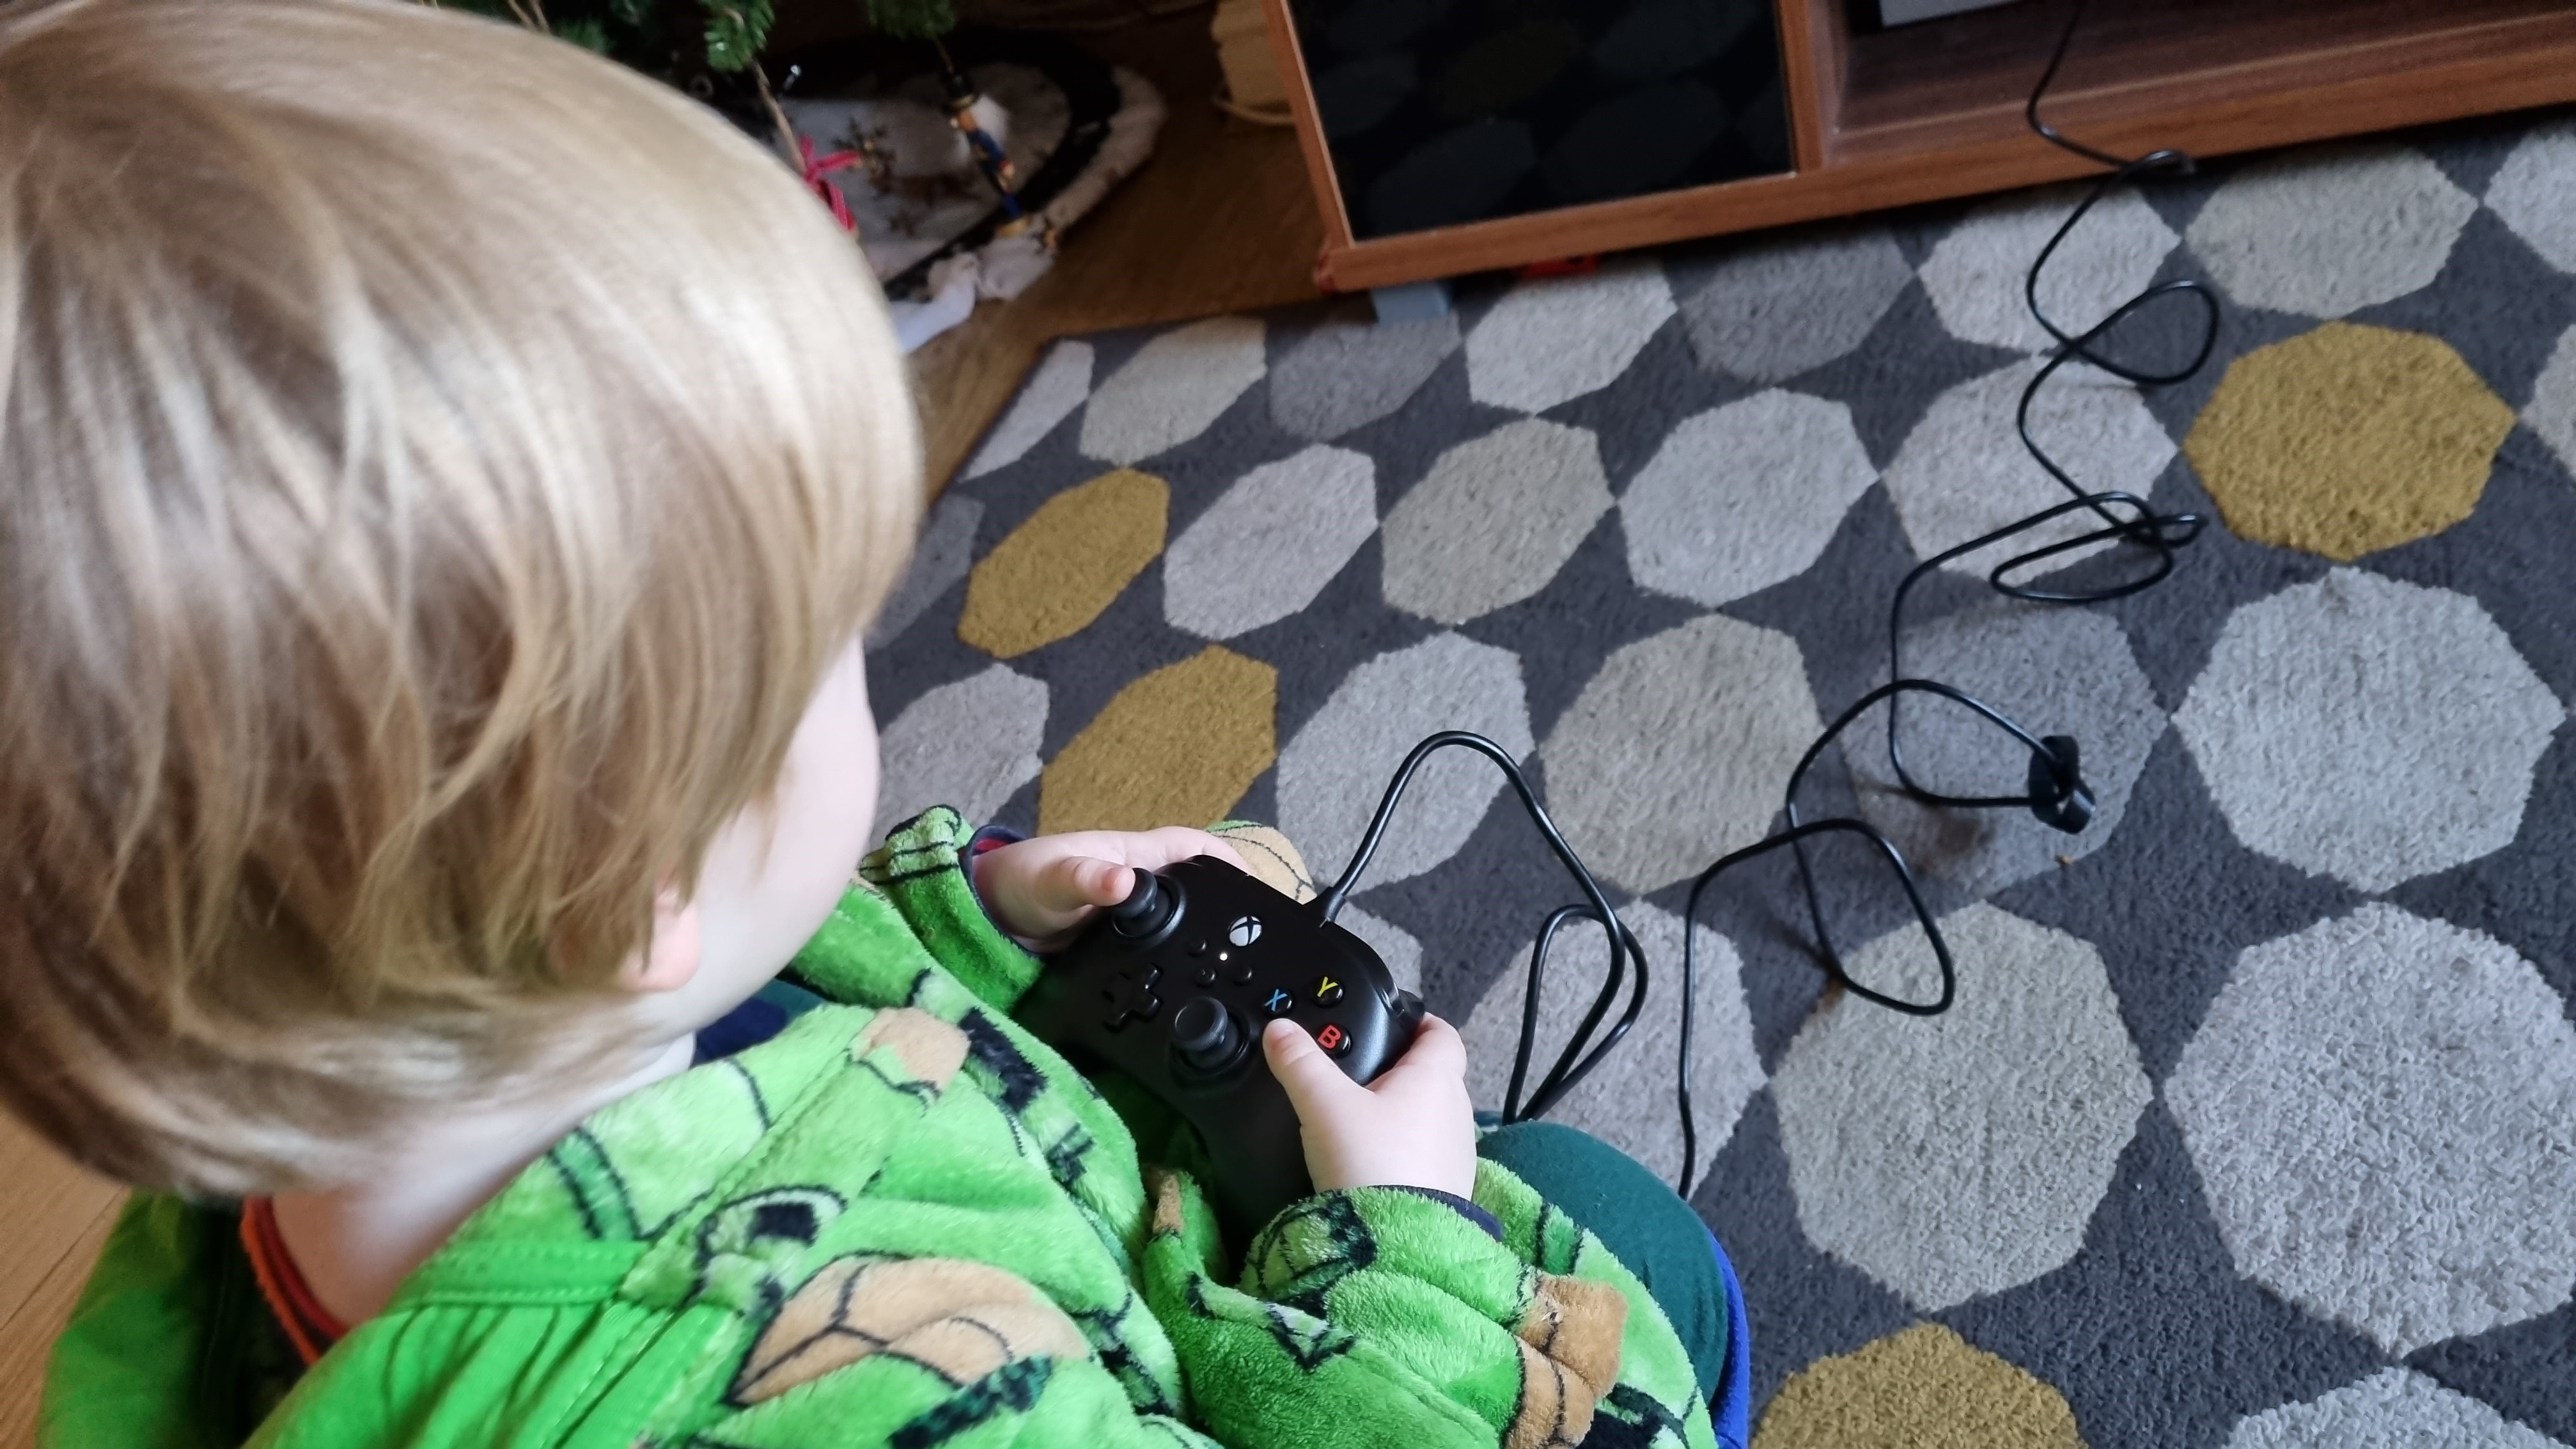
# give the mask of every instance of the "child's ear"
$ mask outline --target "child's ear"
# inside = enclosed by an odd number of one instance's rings
[[[619,984],[632,992],[651,993],[672,991],[689,984],[698,969],[701,957],[700,917],[694,902],[683,900],[676,882],[666,882],[655,898],[653,926],[648,941],[622,964],[618,976]]]

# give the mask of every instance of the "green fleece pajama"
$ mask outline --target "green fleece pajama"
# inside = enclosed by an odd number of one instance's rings
[[[359,1325],[300,1377],[254,1340],[265,1306],[245,1289],[226,1209],[137,1194],[55,1352],[40,1441],[60,1449],[228,1449],[232,1446],[595,1446],[599,1449],[1220,1445],[1267,1449],[1712,1445],[1691,1357],[1641,1282],[1590,1234],[1497,1163],[1481,1165],[1473,1200],[1501,1225],[1499,1240],[1451,1206],[1403,1189],[1319,1193],[1285,1210],[1230,1264],[1171,1120],[1122,1092],[1132,1120],[1006,1014],[1040,965],[991,926],[959,867],[964,823],[935,809],[894,833],[794,965],[795,978],[827,1000],[768,1039],[603,1108],[526,1169],[405,1281],[386,1310]]]

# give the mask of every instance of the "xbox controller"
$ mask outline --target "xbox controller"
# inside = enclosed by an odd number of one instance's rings
[[[1312,1192],[1293,1106],[1266,1064],[1258,1039],[1270,1019],[1292,1019],[1354,1080],[1367,1084],[1405,1053],[1423,1016],[1420,999],[1398,989],[1372,948],[1303,904],[1214,857],[1199,856],[1154,873],[1139,870],[1128,898],[1101,912],[1070,948],[1053,958],[1015,1011],[1020,1023],[1083,1067],[1110,1066],[1126,1072],[1192,1124],[1207,1147],[1215,1202],[1228,1236],[1239,1245],[1280,1209]]]

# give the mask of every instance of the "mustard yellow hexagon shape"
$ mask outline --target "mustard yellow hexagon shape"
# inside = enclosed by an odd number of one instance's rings
[[[2071,1408],[2057,1390],[2006,1360],[1974,1347],[1945,1325],[1920,1323],[1845,1354],[1820,1359],[1791,1375],[1769,1404],[1754,1435],[1752,1449],[2084,1449]]]
[[[2185,439],[2184,448],[2231,531],[2255,541],[2310,551],[2342,562],[2439,532],[2468,517],[2481,496],[2495,453],[2516,417],[2448,343],[2429,335],[2338,321],[2247,353],[2232,364]]]
[[[1212,644],[1195,655],[1132,680],[1045,766],[1041,779],[1038,828],[1043,834],[1078,829],[1141,830],[1169,824],[1203,825],[1223,818],[1275,756],[1276,670],[1267,664]]]
[[[1073,635],[1094,621],[1164,548],[1170,488],[1161,478],[1123,467],[1052,496],[973,567],[957,631],[961,640],[999,658],[1011,658]]]

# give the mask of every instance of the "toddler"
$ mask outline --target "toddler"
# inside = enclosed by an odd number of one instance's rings
[[[868,853],[877,764],[859,635],[908,550],[922,491],[902,365],[861,255],[787,170],[686,98],[552,39],[432,7],[353,0],[59,0],[0,8],[0,806],[11,886],[0,894],[0,1100],[65,1153],[137,1186],[53,1359],[40,1430],[47,1446],[1287,1446],[1710,1445],[1709,1391],[1741,1398],[1743,1326],[1696,1219],[1627,1160],[1561,1129],[1476,1135],[1456,1033],[1431,1019],[1396,1068],[1362,1089],[1286,1022],[1262,1044],[1297,1107],[1316,1190],[1241,1245],[1219,1242],[1185,1133],[1126,1083],[1105,1097],[1009,1015],[1052,949],[1146,869],[1235,846],[1195,828],[1013,839],[932,809]]]

